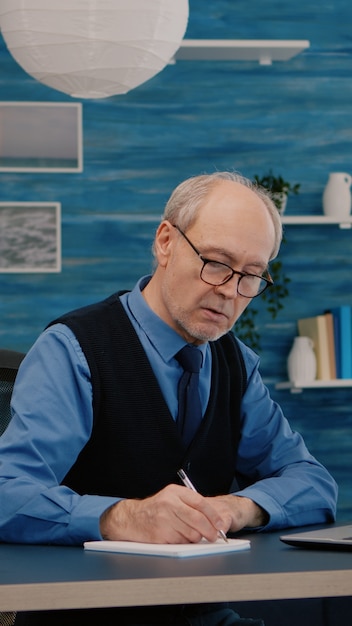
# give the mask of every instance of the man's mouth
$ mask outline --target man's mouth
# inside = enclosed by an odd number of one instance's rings
[[[203,310],[211,317],[215,319],[215,318],[218,319],[222,318],[223,319],[228,319],[228,315],[222,310],[216,308],[210,307],[205,306]]]

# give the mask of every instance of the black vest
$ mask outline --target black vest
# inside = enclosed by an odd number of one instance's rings
[[[103,301],[69,313],[51,323],[63,323],[71,328],[78,340],[87,359],[91,374],[93,391],[93,431],[89,440],[62,483],[79,493],[136,498],[147,497],[172,482],[179,482],[176,473],[181,466],[187,471],[198,490],[204,495],[215,495],[229,492],[235,477],[237,450],[240,434],[240,407],[246,379],[243,359],[235,337],[230,333],[211,343],[212,357],[212,373],[210,398],[202,424],[189,448],[185,450],[146,354],[119,299],[119,294],[115,294]]]

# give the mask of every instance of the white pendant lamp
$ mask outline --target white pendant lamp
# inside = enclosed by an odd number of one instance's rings
[[[188,0],[0,0],[0,28],[7,47],[14,58],[23,69],[37,80],[57,90],[78,98],[100,98],[125,93],[143,83],[162,70],[168,63],[181,44],[188,22]]]

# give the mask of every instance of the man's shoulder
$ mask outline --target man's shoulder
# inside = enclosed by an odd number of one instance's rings
[[[97,319],[101,316],[106,314],[111,308],[116,309],[117,313],[120,308],[123,309],[121,305],[119,297],[122,292],[117,292],[104,299],[72,310],[61,315],[57,318],[49,323],[48,326],[59,323],[66,323],[70,321],[90,319],[90,318]]]

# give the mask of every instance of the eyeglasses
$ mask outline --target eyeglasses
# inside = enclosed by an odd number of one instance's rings
[[[266,277],[259,275],[237,271],[226,264],[204,257],[197,249],[181,229],[177,225],[173,225],[184,238],[201,260],[203,263],[200,273],[200,277],[203,282],[213,286],[219,286],[225,284],[231,280],[234,275],[239,276],[237,283],[237,293],[241,296],[248,298],[253,298],[263,293],[267,287],[273,285],[273,281],[269,273],[266,271]]]

